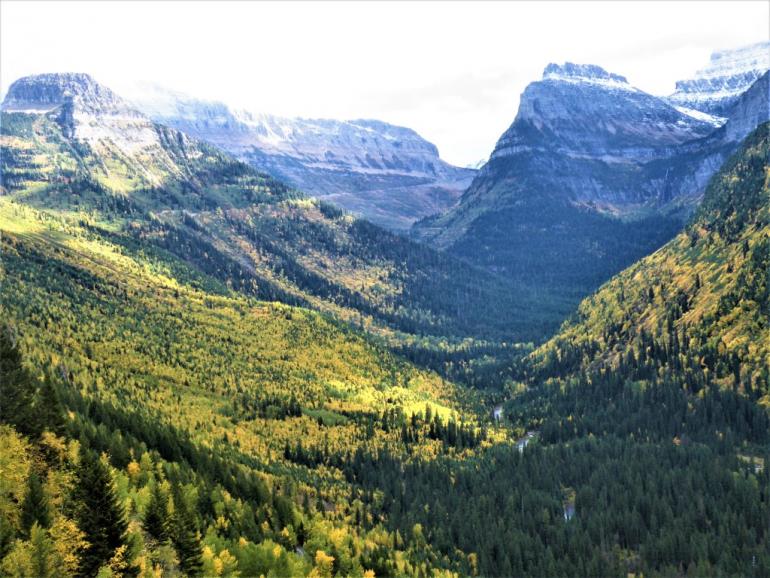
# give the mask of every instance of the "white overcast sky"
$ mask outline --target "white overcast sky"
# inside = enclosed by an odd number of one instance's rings
[[[515,116],[520,94],[528,83],[539,78],[548,62],[594,63],[627,77],[633,85],[655,94],[670,94],[677,79],[686,78],[706,64],[712,51],[769,39],[770,1],[604,2],[293,2],[28,2],[0,0],[0,95],[16,77],[43,72],[83,71],[114,89],[135,81],[152,81],[198,97],[216,99],[250,110],[288,116],[379,119],[413,128],[438,146],[443,158],[461,166],[486,157]]]

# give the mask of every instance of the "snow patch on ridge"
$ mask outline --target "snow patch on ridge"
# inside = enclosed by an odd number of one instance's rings
[[[700,121],[707,122],[716,127],[720,127],[726,122],[727,118],[713,115],[693,109],[681,106],[674,106],[675,109],[683,114]]]

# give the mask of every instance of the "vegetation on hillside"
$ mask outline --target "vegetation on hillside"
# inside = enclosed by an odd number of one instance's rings
[[[477,288],[478,272],[295,194],[218,153],[162,129],[164,148],[147,160],[151,175],[166,174],[165,187],[150,187],[106,142],[97,153],[62,135],[52,118],[3,114],[3,197],[0,201],[0,318],[0,573],[11,576],[433,576],[446,575],[599,576],[766,575],[770,573],[770,420],[768,416],[770,223],[768,124],[758,130],[712,182],[697,218],[668,245],[620,274],[587,300],[554,338],[537,349],[500,340],[499,328],[524,312],[506,305],[513,295],[491,275]],[[425,367],[482,387],[464,388]],[[492,417],[490,401],[498,402],[500,421]]]

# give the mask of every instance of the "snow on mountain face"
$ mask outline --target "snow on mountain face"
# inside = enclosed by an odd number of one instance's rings
[[[220,102],[203,101],[157,87],[139,88],[131,99],[136,106],[157,121],[214,144],[262,170],[271,173],[310,194],[326,199],[382,225],[396,229],[408,228],[414,220],[443,210],[454,204],[475,174],[475,170],[451,166],[440,159],[437,148],[410,129],[375,120],[345,120],[286,118],[231,108]]]
[[[612,73],[607,72],[602,68],[596,65],[584,65],[567,62],[563,66],[551,62],[545,69],[543,75],[543,80],[559,81],[570,83],[577,83],[592,84],[610,89],[616,89],[634,91],[638,90],[629,85],[625,77]]]
[[[58,111],[58,118],[66,134],[95,146],[107,142],[113,144],[127,154],[132,155],[147,149],[159,146],[158,136],[151,121],[109,89],[101,85],[88,75],[80,73],[54,73],[23,77],[11,85],[0,109],[6,112],[19,112],[31,114],[43,114]]]
[[[475,162],[467,164],[466,168],[477,170],[479,170],[488,162],[488,158],[483,158]]]
[[[643,159],[649,160],[665,154],[666,148],[706,134],[714,128],[713,119],[702,119],[679,111],[659,99],[632,86],[622,76],[608,72],[598,66],[567,63],[563,65],[549,64],[546,68],[541,81],[531,83],[522,94],[518,114],[513,124],[498,142],[492,158],[499,158],[527,151],[558,149],[569,154],[611,162],[623,162]]]
[[[692,79],[683,80],[676,82],[676,91],[666,99],[673,105],[685,107],[718,116],[723,116],[742,93],[746,91],[762,74],[770,69],[770,42],[762,42],[737,49],[714,52],[708,65],[697,72]]]

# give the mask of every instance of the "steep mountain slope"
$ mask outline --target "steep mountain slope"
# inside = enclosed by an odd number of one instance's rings
[[[531,84],[523,93],[517,118],[499,141],[489,161],[466,192],[458,206],[443,215],[423,220],[414,227],[416,237],[513,279],[537,287],[555,287],[568,299],[577,299],[626,266],[663,244],[681,228],[683,218],[692,212],[708,180],[746,134],[769,115],[765,100],[767,77],[763,77],[732,106],[724,126],[705,115],[684,114],[655,97],[631,87],[624,79],[592,65],[547,66],[542,81]]]
[[[710,182],[702,204],[688,228],[655,253],[621,273],[580,305],[577,313],[553,339],[532,354],[539,377],[614,374],[625,380],[651,380],[660,376],[681,382],[692,394],[712,385],[732,389],[770,408],[770,124],[765,123],[747,138],[741,149]]]
[[[248,295],[319,309],[376,329],[443,336],[503,335],[528,339],[541,334],[556,320],[554,314],[539,306],[534,295],[519,291],[494,276],[345,215],[335,209],[310,200],[209,145],[173,129],[154,124],[108,90],[81,75],[46,75],[19,80],[10,87],[2,115],[3,191],[13,199],[35,207],[53,209],[115,232],[118,243],[150,242]],[[506,304],[506,314],[500,315],[497,304]]]
[[[676,82],[676,91],[666,98],[674,106],[681,107],[719,116],[726,116],[730,108],[740,95],[748,89],[759,77],[770,69],[770,42],[762,42],[736,49],[714,52],[711,56],[709,64],[704,68],[696,72],[693,78]]]
[[[131,101],[154,120],[216,145],[255,167],[291,184],[309,194],[326,200],[384,227],[399,230],[407,229],[415,220],[445,210],[454,205],[462,192],[470,183],[476,171],[450,165],[439,158],[438,150],[412,130],[375,120],[342,121],[321,119],[284,118],[232,109],[223,103],[203,101],[151,86],[132,96]]]

